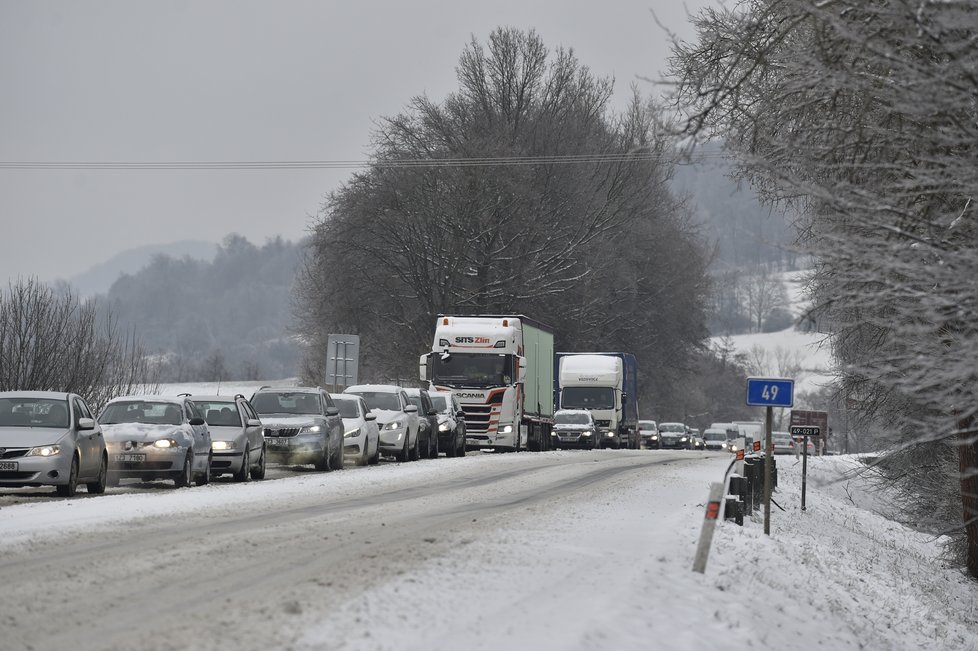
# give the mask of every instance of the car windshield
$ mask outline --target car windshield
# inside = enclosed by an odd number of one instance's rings
[[[252,400],[252,405],[259,414],[321,414],[318,395],[310,393],[288,392],[263,392],[255,395]]]
[[[34,427],[67,428],[69,424],[67,401],[59,399],[22,398],[13,397],[0,399],[0,427]]]
[[[357,407],[355,399],[344,398],[335,398],[334,401],[339,411],[340,418],[356,418],[360,416]]]
[[[704,440],[713,441],[726,441],[726,431],[713,431],[707,430],[703,435]]]
[[[400,411],[401,407],[397,394],[390,392],[365,391],[355,393],[361,396],[369,410],[377,410]]]
[[[440,412],[445,413],[449,412],[449,401],[448,396],[442,395],[431,395],[430,397],[434,408]]]
[[[110,402],[99,417],[99,423],[107,425],[122,423],[141,423],[165,425],[180,425],[183,421],[182,410],[179,404],[160,402],[126,401]]]
[[[242,425],[236,403],[223,401],[218,402],[195,400],[193,401],[205,416],[205,420],[209,425],[220,426],[236,426],[240,427]]]
[[[584,425],[590,423],[589,415],[585,413],[562,413],[558,412],[554,418],[555,424],[580,424]]]
[[[651,430],[655,429],[655,421],[639,421],[639,430]]]
[[[578,408],[591,410],[596,409],[614,409],[614,389],[607,387],[567,387],[561,390],[561,406],[565,408]]]
[[[659,425],[659,432],[680,433],[685,433],[685,428],[683,424],[677,423],[664,423]]]

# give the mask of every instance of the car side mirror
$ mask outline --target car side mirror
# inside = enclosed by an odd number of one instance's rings
[[[95,426],[95,422],[94,419],[88,418],[79,418],[77,426],[79,430],[93,430]]]
[[[327,407],[325,412],[327,416],[335,416],[339,414],[339,412],[338,408],[334,406],[335,407]]]
[[[250,427],[253,427],[260,426],[263,424],[257,419],[251,418],[246,421],[246,425]]]
[[[205,425],[205,421],[203,418],[199,417],[195,417],[188,420],[189,424],[193,426],[198,426]]]
[[[417,406],[412,404],[413,405],[408,405],[402,410],[406,413],[415,413],[419,412]]]
[[[364,417],[366,421],[375,421],[376,419],[376,414],[372,413],[367,413]]]

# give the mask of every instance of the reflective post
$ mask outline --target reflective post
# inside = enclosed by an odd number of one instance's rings
[[[765,440],[764,449],[765,453],[764,458],[764,474],[763,489],[764,511],[764,531],[765,535],[770,535],[770,529],[771,495],[772,471],[772,447],[773,407],[769,406],[766,409]]]
[[[804,435],[803,440],[803,461],[802,476],[801,499],[801,509],[802,511],[806,510],[806,494],[807,472],[808,443],[809,437]]]

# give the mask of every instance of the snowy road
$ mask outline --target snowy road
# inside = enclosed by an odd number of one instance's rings
[[[62,649],[444,648],[450,638],[467,648],[550,646],[564,634],[575,640],[614,618],[623,605],[614,603],[625,573],[606,571],[646,557],[680,557],[688,569],[709,482],[720,479],[729,457],[686,452],[600,451],[507,455],[482,455],[297,475],[246,485],[223,483],[183,490],[125,488],[98,498],[18,503],[0,508],[0,622],[5,648]],[[570,628],[555,623],[576,619]]]

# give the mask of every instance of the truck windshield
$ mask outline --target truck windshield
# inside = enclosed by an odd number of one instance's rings
[[[511,385],[513,381],[513,356],[493,354],[453,353],[447,360],[437,353],[432,356],[432,384],[453,387],[490,387]]]
[[[615,408],[614,389],[609,387],[564,387],[561,392],[561,408],[570,409],[611,409]]]

